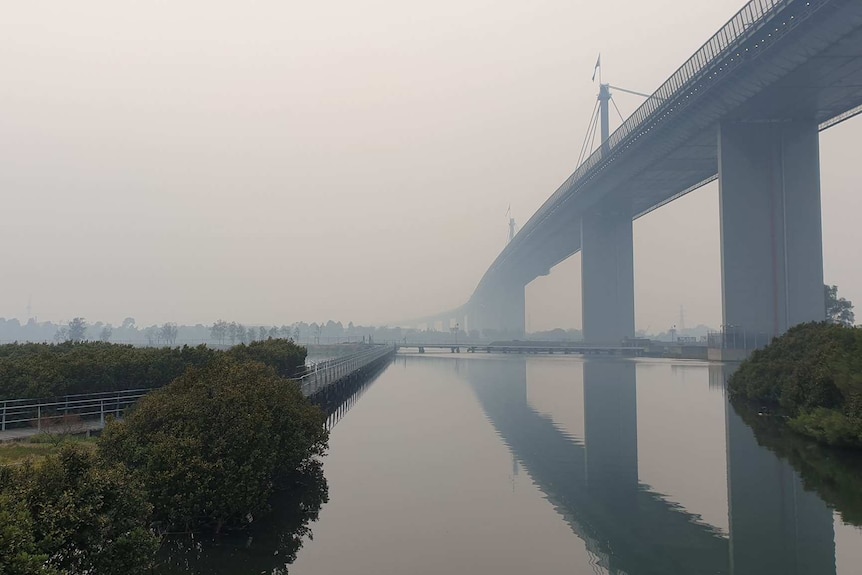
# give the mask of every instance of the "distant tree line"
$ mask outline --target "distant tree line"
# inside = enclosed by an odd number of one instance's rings
[[[409,329],[398,327],[355,325],[352,321],[345,325],[339,321],[304,322],[276,325],[251,325],[219,319],[211,325],[180,325],[172,322],[144,327],[138,326],[134,318],[128,317],[118,326],[101,322],[89,323],[84,317],[76,317],[69,321],[61,323],[43,322],[31,319],[22,325],[17,319],[0,318],[0,343],[27,342],[55,343],[89,341],[111,342],[154,347],[162,346],[212,344],[225,345],[246,344],[271,338],[291,339],[298,343],[311,344],[325,344],[368,341],[387,342],[401,341],[405,336],[412,341],[438,341],[454,337],[452,330],[418,329]],[[459,328],[459,337],[463,341],[470,337],[479,338],[479,333],[475,331],[468,333]]]

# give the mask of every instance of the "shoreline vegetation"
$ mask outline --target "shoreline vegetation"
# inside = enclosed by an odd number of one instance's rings
[[[793,327],[766,347],[753,353],[730,378],[728,388],[732,402],[783,416],[788,427],[796,432],[827,445],[858,450],[862,448],[862,329],[823,322],[803,324]]]
[[[187,533],[207,538],[245,529],[269,515],[274,502],[294,493],[315,476],[315,510],[326,500],[326,486],[319,469],[329,441],[323,412],[303,396],[297,384],[289,379],[305,362],[306,350],[290,341],[270,339],[221,351],[197,348],[151,350],[101,343],[0,346],[0,358],[31,377],[50,367],[52,392],[68,392],[59,374],[77,376],[82,383],[86,374],[102,374],[91,380],[94,386],[117,385],[122,373],[144,374],[142,381],[159,388],[139,401],[123,421],[111,420],[98,440],[49,440],[44,449],[39,439],[20,444],[16,449],[33,451],[11,465],[0,463],[0,573],[12,575],[56,575],[68,573],[143,574],[158,568],[157,555],[168,534]],[[291,546],[301,545],[301,541],[290,537]],[[103,357],[107,365],[91,365]]]

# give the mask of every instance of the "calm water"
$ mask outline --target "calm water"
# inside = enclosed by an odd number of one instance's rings
[[[862,487],[857,459],[832,453],[788,435],[767,418],[745,415],[745,420],[725,404],[723,367],[704,363],[651,360],[583,360],[573,357],[454,356],[448,354],[401,355],[365,392],[333,429],[324,471],[329,487],[329,502],[303,506],[313,540],[294,517],[280,522],[297,528],[246,540],[242,548],[202,569],[194,560],[175,572],[265,573],[296,557],[288,572],[300,575],[461,573],[507,575],[528,573],[611,574],[862,574],[862,532],[850,523],[862,524]],[[270,540],[286,540],[291,544],[280,548]]]

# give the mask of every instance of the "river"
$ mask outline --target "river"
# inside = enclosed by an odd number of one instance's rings
[[[200,561],[185,561],[179,572],[275,573],[280,562],[297,575],[459,573],[509,575],[526,573],[606,574],[862,574],[862,529],[862,487],[857,456],[827,451],[787,433],[767,417],[738,413],[725,402],[726,368],[718,364],[644,359],[584,359],[573,356],[540,357],[431,353],[399,355],[334,426],[323,468],[330,492],[328,503],[302,507],[307,518],[285,522],[299,527],[287,535],[292,544],[279,550],[250,538],[226,562],[222,556],[203,570]]]

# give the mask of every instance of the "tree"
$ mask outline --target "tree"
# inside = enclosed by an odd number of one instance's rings
[[[113,334],[113,327],[109,324],[103,327],[100,333],[100,340],[104,342],[109,342]]]
[[[75,444],[64,447],[57,455],[49,457],[37,465],[27,462],[11,474],[17,492],[14,497],[29,510],[36,549],[48,558],[47,565],[61,573],[148,574],[160,541],[150,529],[150,506],[140,485],[122,466],[108,465],[98,459],[93,450]]]
[[[826,306],[826,319],[831,323],[853,327],[855,320],[855,315],[853,311],[853,305],[851,301],[844,298],[838,298],[838,289],[836,285],[824,285]]]
[[[54,339],[57,343],[68,340],[68,326],[62,326],[57,329],[54,335]]]
[[[161,338],[168,346],[173,346],[175,342],[177,337],[178,331],[176,324],[172,323],[166,323],[161,327],[160,334]]]
[[[85,339],[87,325],[85,319],[81,317],[76,317],[69,322],[68,327],[68,339],[74,342],[79,342]]]
[[[143,482],[150,494],[155,519],[170,529],[207,528],[219,533],[224,527],[240,527],[267,510],[269,498],[275,490],[289,486],[291,477],[314,462],[326,449],[328,435],[323,412],[304,397],[296,384],[278,376],[272,368],[256,362],[240,362],[226,355],[202,369],[191,369],[170,385],[143,398],[136,409],[122,421],[110,422],[100,440],[100,450],[109,461],[123,463]]]
[[[33,531],[33,520],[25,504],[19,498],[7,493],[0,492],[0,554],[0,574],[7,575],[45,575],[55,572],[45,566],[48,556],[38,552]],[[9,480],[4,478],[4,483],[8,489]]]
[[[236,338],[239,342],[243,343],[247,343],[249,334],[246,328],[243,324],[237,324],[235,330],[236,334]]]
[[[157,345],[160,343],[161,335],[161,329],[157,326],[154,325],[147,328],[144,331],[146,338],[147,338],[148,346],[152,347]]]
[[[221,320],[216,321],[210,329],[211,337],[215,340],[220,344],[223,344],[228,331],[228,325],[226,321],[219,319]]]
[[[126,330],[132,330],[136,329],[135,319],[131,317],[126,317],[122,322],[121,329]]]
[[[273,368],[279,376],[287,378],[293,377],[305,364],[307,353],[307,349],[288,340],[282,339],[269,339],[253,342],[247,345],[242,343],[230,349],[227,354],[240,361],[254,361],[263,363]]]

